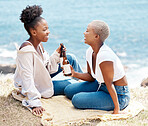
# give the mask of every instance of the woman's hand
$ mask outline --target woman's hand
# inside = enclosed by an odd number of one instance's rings
[[[113,112],[113,114],[119,114],[119,112],[120,110],[115,108]]]
[[[74,77],[75,72],[72,66],[70,65],[72,75],[70,76],[73,77]]]
[[[114,109],[113,114],[127,114],[127,112],[123,111],[121,111],[118,109]]]
[[[74,77],[75,72],[72,66],[70,64],[71,74],[73,74],[68,76],[73,77]],[[63,69],[63,73],[64,73],[64,69],[62,68]]]
[[[60,43],[60,45],[56,51],[59,53],[61,53],[61,49],[62,45]],[[63,50],[66,51],[66,47],[64,46]]]

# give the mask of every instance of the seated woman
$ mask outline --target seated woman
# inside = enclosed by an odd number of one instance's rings
[[[22,104],[28,108],[31,108],[33,113],[40,116],[44,110],[41,103],[40,99],[41,97],[48,98],[54,96],[52,95],[64,94],[64,88],[71,83],[67,80],[58,81],[54,80],[53,82],[51,78],[63,70],[59,67],[60,55],[61,45],[50,57],[48,54],[44,49],[42,43],[40,42],[47,42],[49,37],[50,32],[48,28],[48,25],[45,19],[40,16],[41,15],[43,11],[41,7],[39,6],[33,5],[35,6],[28,6],[23,10],[21,14],[20,19],[24,24],[24,26],[29,35],[29,39],[24,42],[18,50],[17,48],[17,54],[16,63],[17,67],[15,72],[14,83],[16,87],[20,89],[20,91],[23,95],[28,97],[28,100],[24,100],[23,99]],[[67,55],[67,58],[72,66],[74,67],[75,71],[79,72],[83,72],[82,71],[76,59],[73,55]]]
[[[108,25],[104,22],[99,20],[95,20],[88,24],[87,30],[84,33],[84,37],[85,43],[91,46],[87,49],[86,53],[87,67],[87,73],[80,73],[76,72],[71,66],[72,72],[72,77],[75,77],[85,81],[83,82],[69,85],[64,89],[66,96],[70,99],[72,99],[72,103],[76,108],[83,109],[90,109],[109,110],[113,110],[113,114],[118,114],[123,112],[119,111],[121,110],[128,106],[130,98],[130,96],[127,82],[123,66],[122,66],[121,62],[115,53],[105,44],[105,40],[109,35],[109,29]]]

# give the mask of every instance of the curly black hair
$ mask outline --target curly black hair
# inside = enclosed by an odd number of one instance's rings
[[[40,16],[41,15],[43,11],[41,7],[37,5],[30,6],[28,5],[22,12],[20,16],[20,20],[25,24],[31,23],[35,18]]]
[[[20,19],[23,24],[24,22],[24,26],[29,35],[31,35],[30,30],[30,28],[35,28],[36,24],[42,19],[43,19],[41,16],[41,15],[43,12],[42,8],[38,5],[29,6],[29,4],[22,12],[20,16]]]

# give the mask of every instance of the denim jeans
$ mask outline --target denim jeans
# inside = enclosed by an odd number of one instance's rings
[[[114,104],[110,95],[105,84],[101,84],[101,85],[96,81],[92,82],[82,82],[71,84],[66,87],[64,91],[66,96],[70,99],[72,99],[72,104],[73,104],[75,108],[82,109],[91,109],[108,110],[106,111],[113,110],[114,108]],[[129,103],[130,97],[128,86],[115,86],[115,89],[117,93],[120,109],[121,110],[125,108]]]
[[[54,90],[54,95],[64,95],[64,90],[66,86],[72,83],[76,83],[77,81],[76,80],[78,79],[74,78],[72,79],[58,80],[51,81],[53,82]],[[76,72],[82,73],[82,71],[81,67],[78,62],[76,58],[73,54],[67,54],[67,58],[70,64]],[[57,72],[52,74],[50,74],[51,78],[52,78],[61,72],[62,72],[62,70],[60,65],[59,63],[59,67]]]

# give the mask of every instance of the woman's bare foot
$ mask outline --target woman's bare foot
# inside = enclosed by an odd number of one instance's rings
[[[45,111],[45,109],[41,107],[36,107],[32,109],[32,113],[38,116],[40,116],[44,113],[42,112]]]

